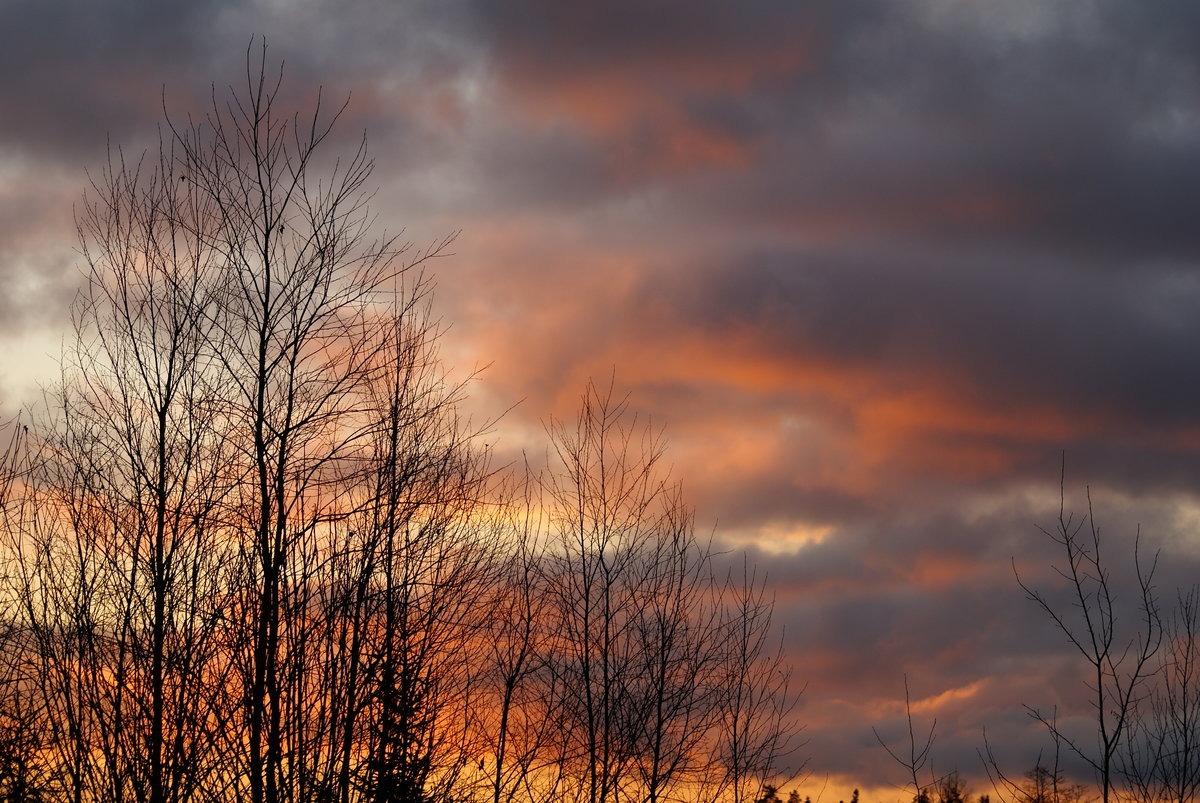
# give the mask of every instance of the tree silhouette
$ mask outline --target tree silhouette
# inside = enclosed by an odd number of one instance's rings
[[[1065,565],[1053,567],[1069,589],[1071,600],[1068,606],[1055,605],[1047,595],[1027,584],[1013,566],[1020,588],[1051,620],[1086,662],[1096,739],[1094,750],[1058,728],[1057,718],[1033,707],[1027,710],[1045,726],[1057,745],[1062,744],[1094,769],[1104,803],[1108,803],[1119,774],[1121,756],[1131,732],[1135,731],[1138,707],[1147,681],[1155,672],[1153,660],[1162,643],[1163,629],[1153,584],[1158,555],[1147,568],[1140,558],[1140,531],[1133,548],[1134,605],[1131,611],[1122,610],[1109,565],[1103,557],[1101,535],[1088,492],[1088,514],[1080,518],[1065,511],[1065,471],[1060,491],[1060,510],[1055,529],[1041,531],[1060,549]],[[1135,617],[1136,625],[1129,627],[1125,614]]]
[[[494,469],[478,431],[459,412],[465,389],[443,369],[423,264],[444,251],[450,237],[414,254],[395,238],[372,235],[365,140],[338,155],[334,131],[345,106],[285,109],[283,75],[252,42],[243,83],[214,95],[204,115],[166,118],[157,150],[131,159],[117,148],[91,183],[77,216],[85,285],[73,308],[74,333],[64,349],[63,375],[27,445],[15,439],[0,470],[6,614],[0,637],[0,795],[21,799],[155,803],[331,801],[586,800],[751,800],[794,748],[790,680],[764,579],[749,565],[721,573],[709,542],[698,537],[680,485],[663,470],[661,435],[630,416],[627,401],[588,384],[576,424],[548,427],[556,466],[516,481]]]

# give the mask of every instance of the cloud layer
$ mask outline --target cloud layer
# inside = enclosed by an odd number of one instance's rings
[[[26,382],[49,375],[75,280],[71,207],[110,146],[137,150],[154,141],[164,105],[175,116],[203,107],[215,85],[241,82],[250,35],[265,34],[296,99],[352,94],[338,133],[350,144],[367,131],[380,187],[375,212],[420,244],[461,228],[455,257],[439,265],[439,307],[451,326],[444,354],[461,371],[489,363],[473,402],[482,417],[518,404],[496,427],[501,454],[542,446],[542,421],[570,414],[587,378],[615,375],[636,409],[667,429],[675,471],[719,539],[753,549],[767,568],[805,699],[811,795],[825,775],[880,790],[904,780],[873,738],[898,733],[906,674],[921,716],[938,719],[937,766],[978,778],[983,726],[1004,760],[1033,764],[1040,737],[1021,704],[1081,712],[1079,664],[1017,588],[1012,567],[1052,588],[1047,542],[1034,526],[1057,516],[1060,459],[1065,451],[1070,505],[1085,507],[1081,486],[1089,482],[1117,561],[1129,556],[1136,525],[1165,551],[1164,584],[1190,583],[1196,569],[1200,465],[1200,226],[1200,14],[1191,3],[875,2],[692,4],[429,3],[75,2],[52,10],[31,0],[0,4],[0,338],[7,338],[5,404],[15,404]]]

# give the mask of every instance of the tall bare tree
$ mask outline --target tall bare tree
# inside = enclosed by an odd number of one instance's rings
[[[428,366],[411,362],[412,357],[425,358],[430,344],[410,345],[399,331],[395,355],[388,363],[398,367],[382,387],[383,414],[376,442],[375,486],[362,523],[371,564],[377,567],[373,635],[367,639],[365,670],[373,680],[368,716],[372,736],[366,741],[365,785],[376,800],[448,800],[479,750],[473,730],[478,681],[484,663],[476,658],[486,623],[492,618],[499,564],[496,531],[479,526],[476,515],[485,496],[489,473],[486,452],[475,447],[459,420],[448,413],[459,389],[428,384]]]
[[[656,474],[663,450],[653,434],[632,429],[624,416],[625,402],[588,385],[574,430],[557,423],[550,432],[561,469],[549,473],[547,481],[553,528],[559,540],[551,556],[552,631],[557,635],[550,646],[551,668],[562,696],[563,732],[570,741],[560,763],[581,799],[593,803],[615,799],[631,781],[637,756],[633,687],[639,659],[635,646],[637,575],[643,551],[651,549],[665,528],[679,523],[667,506],[670,487]]]
[[[234,619],[243,632],[235,667],[241,679],[245,704],[227,730],[233,754],[245,755],[245,765],[236,774],[245,779],[247,796],[255,803],[268,803],[305,796],[308,733],[322,728],[306,698],[323,567],[331,534],[355,512],[355,483],[369,480],[379,416],[388,414],[372,403],[395,358],[396,310],[388,310],[387,299],[400,291],[401,276],[414,264],[435,255],[447,240],[407,261],[396,239],[370,237],[367,180],[373,167],[363,140],[347,158],[320,161],[342,107],[327,112],[320,99],[306,116],[279,112],[282,74],[268,71],[264,49],[248,60],[245,85],[211,108],[203,120],[172,126],[181,182],[197,186],[213,207],[210,247],[222,257],[222,292],[212,305],[211,357],[223,379],[218,403],[234,437],[239,484],[226,510],[243,559]]]
[[[548,529],[537,476],[526,464],[524,473],[502,495],[497,529],[510,542],[500,566],[497,604],[486,631],[486,662],[490,676],[484,691],[489,695],[483,709],[491,715],[482,727],[489,740],[481,766],[494,802],[535,799],[534,782],[551,797],[556,796],[561,776],[556,762],[546,756],[562,756],[558,704],[559,695],[554,676],[547,668],[546,646],[551,637],[547,567]]]
[[[248,52],[245,85],[214,96],[206,116],[168,123],[158,152],[128,162],[118,150],[95,181],[78,217],[86,284],[75,308],[76,333],[42,438],[43,459],[27,487],[36,513],[11,530],[17,592],[50,740],[69,800],[307,799],[332,760],[335,726],[353,722],[362,700],[382,700],[383,675],[411,658],[409,642],[390,650],[346,691],[354,706],[315,705],[333,676],[341,624],[355,611],[329,604],[335,590],[364,575],[345,555],[353,543],[375,567],[387,552],[387,583],[369,575],[362,593],[374,605],[357,635],[394,639],[384,619],[406,593],[421,595],[422,637],[433,638],[428,617],[463,616],[475,585],[450,576],[469,508],[479,500],[485,465],[453,411],[458,391],[440,378],[435,360],[436,324],[427,314],[427,284],[408,269],[439,252],[448,239],[409,259],[394,238],[370,239],[367,203],[371,162],[361,141],[348,159],[321,159],[341,110],[326,111],[319,99],[306,117],[281,110],[282,73],[269,70],[265,47]],[[362,764],[363,726],[337,732],[340,798],[350,799],[347,763]],[[377,512],[398,500],[405,508],[382,525]],[[458,589],[430,602],[429,587]],[[436,656],[461,654],[438,642]],[[414,532],[423,538],[420,555],[411,548]]]
[[[94,182],[77,218],[87,282],[74,307],[75,335],[44,431],[41,462],[28,487],[37,514],[20,526],[27,536],[15,555],[22,567],[21,597],[30,634],[37,639],[49,729],[70,778],[73,798],[82,799],[84,788],[102,787],[108,800],[186,800],[201,777],[208,743],[199,733],[211,725],[204,701],[213,658],[211,610],[225,548],[213,516],[230,485],[225,469],[226,445],[209,404],[217,374],[208,367],[211,324],[207,316],[218,272],[204,226],[213,207],[201,194],[174,181],[174,154],[166,142],[162,150],[128,164],[118,151]]]
[[[26,486],[36,463],[37,452],[31,443],[26,415],[18,415],[5,425],[6,443],[0,455],[0,575],[0,691],[0,800],[41,800],[56,790],[59,781],[54,762],[46,755],[43,714],[36,661],[31,660],[30,650],[33,640],[20,612],[23,564],[18,558],[22,545],[20,535],[31,513]]]

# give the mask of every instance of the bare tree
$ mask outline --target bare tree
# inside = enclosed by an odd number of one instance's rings
[[[1122,769],[1136,798],[1141,801],[1170,801],[1184,803],[1194,800],[1200,790],[1200,587],[1194,586],[1186,592],[1179,592],[1175,607],[1164,622],[1165,647],[1160,654],[1153,690],[1135,717],[1122,762]]]
[[[1135,725],[1138,706],[1145,693],[1146,680],[1155,672],[1154,658],[1161,644],[1163,632],[1153,584],[1157,556],[1145,567],[1140,555],[1140,531],[1133,548],[1134,607],[1128,610],[1118,604],[1117,584],[1102,553],[1103,544],[1088,492],[1088,515],[1079,518],[1065,511],[1065,488],[1060,492],[1060,509],[1056,528],[1041,531],[1060,548],[1065,565],[1052,567],[1068,587],[1071,600],[1065,606],[1056,604],[1049,596],[1027,584],[1013,566],[1019,583],[1029,599],[1042,609],[1084,659],[1088,672],[1087,682],[1096,729],[1094,745],[1088,745],[1059,728],[1056,718],[1031,707],[1029,713],[1045,725],[1054,741],[1063,745],[1094,769],[1104,803],[1108,803],[1119,777],[1121,752]],[[1131,626],[1126,616],[1136,619]]]
[[[781,763],[800,749],[799,733],[792,723],[802,690],[792,690],[791,668],[784,655],[782,634],[774,634],[772,626],[774,600],[766,594],[766,582],[743,554],[741,577],[731,571],[724,585],[719,627],[720,641],[716,658],[719,668],[717,707],[720,718],[717,733],[717,748],[722,769],[721,791],[734,803],[751,798],[761,792],[768,780],[779,786],[775,775],[781,768]],[[793,777],[804,769],[801,762],[791,767]]]
[[[712,549],[695,535],[692,514],[662,465],[664,445],[661,435],[629,414],[627,401],[589,383],[573,428],[556,421],[549,429],[558,463],[544,480],[555,543],[549,554],[550,634],[546,661],[559,702],[554,706],[565,739],[555,763],[565,786],[590,803],[632,796],[649,801],[669,799],[684,788],[716,798],[729,793],[739,800],[746,781],[763,782],[790,741],[790,699],[782,657],[770,648],[770,605],[757,582],[721,584],[714,575]]]
[[[379,410],[371,401],[394,353],[395,317],[385,302],[409,267],[436,254],[448,240],[408,261],[400,259],[404,248],[392,238],[371,239],[366,182],[373,166],[363,142],[346,158],[318,163],[343,106],[327,113],[319,99],[306,117],[279,112],[282,71],[269,73],[264,48],[247,59],[246,83],[222,102],[215,99],[205,119],[171,127],[181,182],[196,186],[214,207],[209,246],[222,257],[222,291],[208,315],[215,333],[209,354],[223,380],[218,399],[237,451],[238,492],[226,508],[231,531],[240,534],[240,592],[232,612],[242,634],[234,664],[245,701],[227,731],[230,755],[243,755],[246,763],[233,774],[244,779],[251,802],[266,803],[303,796],[311,783],[310,735],[326,727],[307,702],[306,690],[313,681],[318,602],[330,533],[354,512],[356,480],[373,465]]]
[[[560,714],[556,707],[559,696],[553,673],[547,671],[546,646],[551,636],[548,625],[550,598],[547,585],[547,524],[537,476],[526,463],[523,474],[503,495],[498,529],[510,544],[501,567],[498,602],[486,631],[491,697],[483,706],[493,714],[483,727],[483,733],[492,735],[487,750],[492,759],[482,758],[481,768],[490,782],[492,803],[536,798],[535,785],[553,798],[562,778],[554,761],[547,762],[547,754],[560,755]]]
[[[0,674],[0,799],[15,801],[44,799],[57,789],[59,780],[53,763],[46,754],[45,721],[39,693],[36,661],[30,660],[29,650],[33,640],[20,612],[20,592],[23,586],[20,533],[31,511],[25,487],[36,464],[35,443],[31,443],[26,416],[20,415],[7,422],[7,442],[0,454],[0,553],[3,557],[0,582]]]
[[[371,737],[367,740],[364,784],[372,800],[450,800],[464,773],[478,751],[473,730],[478,678],[484,667],[474,654],[492,614],[498,577],[494,531],[476,526],[473,516],[485,494],[486,453],[475,448],[457,420],[448,414],[454,397],[426,386],[419,373],[406,368],[385,385],[386,412],[377,439],[377,483],[361,525],[369,538],[370,564],[376,566],[374,620],[365,648],[365,672],[372,679],[368,709]],[[425,353],[398,341],[398,355]],[[402,358],[392,364],[407,365]]]
[[[1018,800],[1023,800],[1029,803],[1079,803],[1089,798],[1089,790],[1085,785],[1068,781],[1056,764],[1046,768],[1039,760],[1034,767],[1024,774],[1025,781],[1018,789],[1019,793]]]
[[[550,473],[546,481],[552,512],[552,523],[559,540],[551,557],[552,630],[556,636],[550,648],[557,687],[562,694],[563,730],[570,742],[560,761],[583,800],[593,803],[614,799],[631,782],[637,750],[632,688],[638,660],[634,629],[640,552],[651,548],[662,534],[660,527],[678,526],[666,505],[669,488],[656,474],[663,449],[653,434],[632,430],[624,418],[627,403],[588,385],[574,430],[556,422],[550,433],[562,470]]]
[[[425,709],[450,712],[449,657],[460,657],[483,582],[462,573],[486,565],[487,546],[467,526],[486,474],[485,456],[453,413],[460,389],[441,379],[434,346],[440,330],[427,314],[427,284],[408,270],[444,247],[448,239],[408,260],[394,239],[370,240],[366,182],[372,166],[362,142],[348,159],[319,161],[340,111],[326,112],[319,101],[305,118],[280,110],[281,73],[269,73],[264,47],[248,52],[245,86],[219,96],[203,119],[169,122],[157,153],[128,162],[118,150],[94,182],[78,216],[86,285],[75,307],[76,332],[39,446],[42,458],[23,491],[30,514],[9,525],[16,607],[28,636],[21,653],[36,680],[47,754],[61,771],[63,798],[75,800],[310,799],[321,789],[357,796],[369,745],[389,744],[396,716],[369,713],[408,705],[385,701],[388,674],[420,657]],[[459,753],[466,751],[462,726],[455,730]],[[352,606],[336,594],[350,588]]]
[[[118,151],[93,183],[77,217],[87,284],[74,305],[75,336],[41,441],[42,458],[26,489],[36,514],[19,526],[25,537],[17,551],[25,625],[35,640],[52,749],[68,768],[74,798],[81,799],[85,788],[101,786],[110,800],[187,800],[201,778],[208,741],[199,734],[209,722],[203,702],[213,659],[211,609],[224,550],[212,517],[229,485],[224,469],[224,446],[208,404],[215,376],[205,365],[211,326],[204,314],[213,292],[216,267],[201,225],[212,208],[202,196],[174,181],[174,155],[167,146],[129,165]]]
[[[936,718],[931,721],[928,731],[923,737],[919,737],[913,718],[909,686],[906,674],[904,678],[905,702],[905,710],[907,729],[907,749],[900,749],[891,747],[874,727],[872,729],[877,741],[894,761],[904,768],[913,789],[913,800],[917,803],[929,803],[929,789],[938,785],[941,779],[934,774],[931,764],[933,746],[936,736]],[[928,780],[922,778],[927,774]]]
[[[475,752],[471,744],[476,668],[469,659],[492,594],[496,546],[492,531],[475,526],[474,510],[487,495],[487,453],[473,445],[473,435],[454,413],[463,386],[447,382],[435,353],[438,331],[429,318],[427,284],[418,277],[394,303],[390,334],[364,402],[370,424],[365,440],[369,448],[358,453],[340,478],[348,483],[335,510],[348,512],[313,530],[314,540],[301,542],[308,592],[285,624],[296,634],[289,642],[296,666],[289,678],[293,697],[304,704],[291,709],[293,778],[287,788],[305,799],[443,799]]]
[[[1004,795],[1016,803],[1077,803],[1086,798],[1087,787],[1068,780],[1062,767],[1062,750],[1064,746],[1061,740],[1052,740],[1052,751],[1048,757],[1039,750],[1033,767],[1017,779],[1002,768],[984,729],[984,746],[978,752],[988,777],[997,793]],[[1056,708],[1049,716],[1051,733],[1057,728],[1057,713]]]

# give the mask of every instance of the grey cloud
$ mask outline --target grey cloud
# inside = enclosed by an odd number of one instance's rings
[[[160,114],[163,85],[185,85],[189,91],[205,87],[212,78],[205,37],[211,19],[219,15],[225,3],[124,1],[113,3],[68,2],[50,5],[34,2],[5,3],[0,12],[0,104],[5,110],[0,138],[11,146],[46,156],[102,150],[106,131],[120,144]]]
[[[1070,613],[1072,600],[1051,566],[1062,561],[1052,542],[1033,526],[1039,515],[1048,527],[1055,510],[1011,505],[982,518],[948,504],[939,511],[894,510],[868,525],[848,528],[792,556],[754,554],[760,566],[768,566],[771,586],[779,596],[778,614],[786,632],[785,650],[809,685],[808,711],[823,724],[808,748],[813,764],[826,772],[842,772],[862,782],[879,784],[898,777],[870,730],[875,725],[887,740],[904,737],[904,715],[878,716],[880,702],[900,705],[906,675],[916,702],[957,690],[962,699],[946,698],[934,709],[917,709],[920,728],[938,719],[935,763],[940,772],[957,769],[980,784],[983,776],[976,751],[983,747],[984,728],[1006,771],[1019,773],[1032,766],[1038,748],[1049,744],[1043,731],[1026,715],[1024,706],[1071,711],[1085,712],[1087,667],[1017,584],[1009,560],[1014,553],[1021,558],[1022,579],[1046,593],[1059,610]],[[1099,506],[1113,580],[1123,604],[1133,600],[1133,518],[1148,511],[1119,506],[1115,514]],[[935,588],[906,580],[908,569],[949,556],[963,559],[964,573]],[[1127,627],[1136,611],[1121,611],[1121,627]],[[1086,734],[1087,721],[1064,724]],[[1166,585],[1179,577],[1162,577]]]
[[[736,255],[726,262],[646,275],[634,299],[654,299],[657,310],[669,309],[679,327],[703,328],[719,339],[721,331],[756,333],[758,351],[796,358],[816,357],[919,380],[938,375],[962,381],[966,392],[1003,409],[1029,404],[1113,417],[1115,427],[1165,431],[1193,426],[1197,419],[1193,401],[1200,392],[1200,373],[1184,369],[1200,361],[1200,323],[1189,311],[1200,307],[1200,279],[1172,264],[1146,265],[1124,272],[1097,273],[1065,263],[1013,256],[1011,260],[959,250],[925,255],[897,249],[817,250]]]
[[[269,67],[286,61],[285,93],[302,93],[323,84],[340,98],[354,89],[405,82],[433,86],[452,72],[473,45],[469,22],[454,3],[426,3],[401,6],[367,0],[291,8],[238,0],[191,2],[131,0],[100,4],[84,2],[46,4],[21,0],[0,6],[0,103],[5,110],[0,138],[14,147],[47,156],[80,151],[89,156],[102,148],[106,132],[117,145],[140,139],[161,119],[163,97],[174,114],[202,111],[210,101],[210,90],[244,82],[247,50],[253,40],[267,39]],[[403,109],[389,109],[387,114],[357,113],[352,105],[349,119],[391,132]],[[359,136],[363,126],[351,123],[349,136]]]
[[[1198,66],[1195,51],[1160,48],[1156,29],[1128,31],[1123,22],[1103,15],[1089,26],[1065,27],[1062,35],[1000,40],[987,28],[932,27],[878,7],[858,8],[858,16],[845,12],[837,26],[823,28],[821,59],[813,66],[751,92],[722,99],[722,114],[760,142],[760,171],[733,175],[682,201],[743,225],[771,223],[781,231],[832,218],[863,221],[863,230],[892,231],[901,242],[956,239],[990,250],[1017,243],[1108,264],[1114,256],[1196,258],[1200,242],[1190,221],[1188,200],[1200,190],[1200,153],[1193,97]],[[1004,204],[989,217],[953,209],[981,200]],[[924,204],[936,207],[922,216],[912,207]]]

